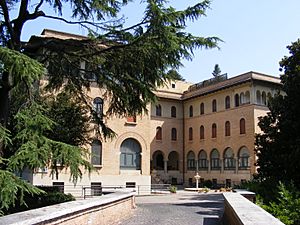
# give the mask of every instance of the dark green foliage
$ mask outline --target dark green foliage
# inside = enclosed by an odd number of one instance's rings
[[[44,193],[31,195],[32,194],[25,194],[24,199],[25,203],[26,201],[26,205],[24,204],[20,204],[20,201],[17,201],[14,207],[11,207],[6,210],[4,210],[4,214],[9,214],[23,211],[38,208],[52,205],[70,201],[74,201],[76,199],[70,194],[66,194],[62,193],[56,188],[55,188],[44,186],[37,187],[45,192],[42,192]]]
[[[282,183],[280,182],[279,186],[278,187],[278,197],[267,205],[263,204],[260,203],[260,206],[272,214],[277,218],[281,220],[284,224],[289,225],[299,225],[300,223],[300,193],[295,187],[293,184],[286,186]]]
[[[270,180],[275,179],[287,183],[293,181],[296,187],[300,189],[300,166],[299,162],[300,156],[300,117],[299,119],[300,111],[300,42],[299,40],[288,47],[290,51],[291,56],[285,58],[280,62],[281,70],[285,73],[280,77],[283,85],[282,88],[285,93],[284,95],[277,95],[271,100],[269,105],[270,111],[265,117],[260,118],[259,126],[263,133],[256,136],[256,150],[258,158],[257,164],[258,166],[258,179],[262,180]]]
[[[58,141],[75,146],[81,146],[89,142],[89,134],[90,130],[88,122],[90,122],[91,119],[88,113],[89,109],[78,99],[67,93],[63,92],[55,96],[48,96],[43,98],[45,104],[43,105],[47,112],[46,113],[51,120],[56,122],[50,132],[46,135],[56,141]]]
[[[1,204],[0,211],[0,215],[2,215],[3,211],[1,210],[6,209],[7,209],[11,206],[13,206],[18,202],[22,205],[24,205],[24,195],[29,194],[37,194],[37,195],[42,193],[44,192],[38,189],[39,188],[34,187],[25,181],[22,180],[14,174],[8,171],[2,170],[0,170],[0,200]],[[0,165],[2,164],[1,159],[0,157]]]
[[[213,184],[211,180],[205,180],[203,184],[203,187],[210,188],[214,187],[213,186]]]
[[[269,103],[270,112],[265,116],[260,119],[259,123],[262,133],[256,136],[256,151],[258,158],[257,162],[258,172],[255,185],[258,190],[252,190],[261,195],[263,203],[263,207],[281,220],[286,224],[299,224],[300,196],[299,190],[300,186],[300,174],[299,172],[300,166],[299,162],[300,158],[300,117],[299,119],[300,111],[300,39],[288,47],[291,55],[288,57],[284,57],[280,63],[281,69],[284,73],[281,77],[282,89],[285,93],[282,95],[279,93],[272,98]]]
[[[87,144],[88,140],[86,136],[88,129],[86,124],[89,120],[86,116],[88,111],[93,116],[98,132],[104,140],[114,136],[113,132],[93,110],[92,101],[86,94],[93,80],[95,85],[106,90],[103,97],[108,109],[103,116],[108,116],[112,114],[125,115],[137,115],[146,111],[148,103],[156,100],[154,92],[157,86],[174,77],[167,73],[171,70],[177,71],[181,64],[182,59],[191,60],[195,48],[212,48],[217,47],[218,37],[197,37],[185,31],[187,20],[193,21],[205,15],[205,10],[210,6],[210,1],[204,0],[193,6],[188,7],[184,10],[178,11],[171,7],[167,7],[167,2],[163,0],[146,0],[144,14],[139,23],[124,29],[124,20],[117,17],[118,13],[123,5],[127,4],[130,0],[94,0],[88,1],[68,0],[64,1],[56,0],[41,1],[37,4],[27,0],[17,1],[0,1],[0,42],[1,46],[0,51],[0,118],[0,173],[1,171],[0,183],[6,180],[18,179],[12,172],[20,172],[26,168],[33,170],[47,166],[51,169],[53,175],[58,176],[57,162],[71,171],[71,178],[75,183],[82,175],[82,169],[91,170],[91,165],[87,160],[87,151],[79,147]],[[90,31],[89,39],[67,39],[63,40],[52,37],[32,37],[29,43],[20,42],[25,22],[42,17],[79,25]],[[19,193],[27,192],[32,193],[38,192],[35,188],[22,181],[18,180],[13,188],[9,190],[0,186],[1,194],[0,210],[14,204]],[[45,91],[58,95],[56,99],[42,99],[38,83],[43,75],[47,75],[48,84]],[[63,8],[71,6],[73,22],[68,21],[63,17]],[[18,13],[10,13],[13,8],[18,8]],[[80,67],[82,62],[86,64],[85,68]],[[71,101],[67,101],[67,96],[72,96]],[[47,13],[41,9],[50,8]],[[10,17],[17,14],[15,18]],[[77,127],[72,128],[71,124]]]
[[[274,180],[271,180],[261,181],[257,179],[252,179],[254,180],[246,181],[244,182],[239,185],[235,185],[235,187],[233,188],[240,189],[245,189],[255,193],[257,198],[262,200],[264,204],[268,204],[278,197],[278,191],[277,186],[279,185],[278,181]]]
[[[185,80],[181,75],[181,74],[177,73],[179,72],[173,69],[171,71],[170,69],[167,73],[167,74],[169,77],[171,79],[184,81]]]

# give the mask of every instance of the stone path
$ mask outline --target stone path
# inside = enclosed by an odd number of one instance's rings
[[[172,194],[149,196],[137,196],[136,201],[137,207],[134,211],[133,216],[126,220],[119,223],[119,225],[197,225],[195,224],[204,225],[219,225],[221,216],[223,212],[223,196],[219,193],[211,193],[207,194],[190,192],[178,191],[177,194]]]

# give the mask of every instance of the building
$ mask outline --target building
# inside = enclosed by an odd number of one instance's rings
[[[159,101],[148,105],[148,112],[140,116],[127,118],[115,116],[103,118],[104,122],[117,133],[117,137],[111,141],[105,142],[98,141],[95,133],[90,133],[94,140],[89,148],[92,154],[91,161],[96,170],[90,174],[86,173],[77,185],[90,186],[96,185],[137,187],[148,186],[152,183],[166,183],[192,185],[194,176],[198,171],[202,182],[209,180],[213,183],[231,186],[245,180],[249,180],[256,171],[254,149],[255,133],[260,132],[257,125],[259,116],[265,115],[268,110],[267,105],[268,97],[273,96],[280,87],[280,79],[253,71],[227,79],[227,74],[195,84],[182,81],[175,81],[158,88],[156,92]],[[58,185],[73,186],[69,179],[68,170],[62,170],[57,180],[51,177],[48,169],[38,170],[26,178],[36,185]],[[93,84],[91,88],[87,93],[93,100],[94,109],[101,114],[106,111],[108,105],[102,90]],[[84,37],[56,31],[44,30],[42,37],[71,38],[82,38]]]

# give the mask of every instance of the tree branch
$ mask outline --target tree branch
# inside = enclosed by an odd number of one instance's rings
[[[11,38],[14,38],[14,34],[12,24],[11,26],[11,22],[9,16],[9,11],[5,0],[0,0],[0,6],[1,6],[4,17],[5,23],[7,27],[8,31],[10,34]],[[10,43],[13,50],[15,48],[14,44],[10,39]]]
[[[47,15],[43,15],[43,17],[56,20],[62,21],[68,24],[75,24],[80,25],[88,29],[89,29],[88,25],[104,30],[107,29],[103,26],[100,26],[106,24],[110,22],[113,22],[111,21],[108,22],[108,21],[100,23],[96,23],[88,21],[70,21],[60,17],[53,16]]]
[[[41,0],[37,5],[35,8],[34,13],[36,13],[40,10],[39,9],[43,3],[44,1],[45,0]]]
[[[17,20],[20,19],[21,21],[23,17],[24,18],[26,16],[28,5],[28,0],[22,0],[20,5],[19,14]]]

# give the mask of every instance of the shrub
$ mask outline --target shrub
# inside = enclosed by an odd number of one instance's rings
[[[26,203],[26,205],[18,203],[18,202],[12,207],[7,210],[4,210],[4,214],[8,214],[25,211],[28,210],[47,206],[61,203],[75,200],[74,196],[70,194],[65,194],[61,192],[58,191],[58,187],[38,187],[41,189],[45,191],[45,193],[38,195],[33,195],[27,194],[23,197]]]
[[[281,220],[284,224],[289,225],[299,225],[300,223],[300,192],[296,190],[296,189],[293,184],[286,186],[280,182],[279,187],[278,185],[279,193],[278,191],[279,197],[275,200],[278,200],[272,202],[268,205],[261,204],[260,206],[272,214],[277,218]]]
[[[203,182],[203,186],[208,188],[212,188],[213,184],[211,180],[206,180]]]
[[[175,186],[170,186],[169,191],[172,193],[176,193],[177,191],[177,187]]]

